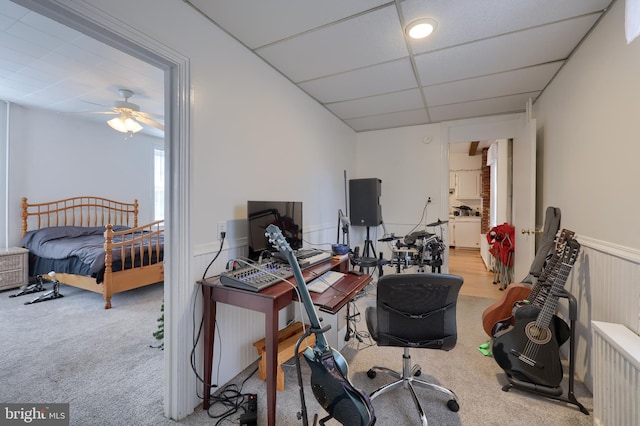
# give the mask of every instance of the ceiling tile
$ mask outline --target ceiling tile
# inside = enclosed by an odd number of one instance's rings
[[[530,98],[534,99],[538,96],[540,92],[532,92],[502,97],[441,106],[429,108],[431,119],[436,122],[486,116],[491,115],[521,112],[525,110],[526,103]]]
[[[587,16],[507,35],[466,44],[451,48],[416,56],[416,62],[422,85],[429,85],[516,69],[536,64],[566,59],[573,49],[596,20],[597,16]]]
[[[343,119],[348,119],[395,112],[419,109],[424,106],[419,89],[413,89],[400,92],[392,93],[336,103],[328,104],[327,108]]]
[[[494,74],[426,87],[423,88],[424,93],[430,107],[509,95],[543,90],[547,83],[559,69],[564,62],[561,61],[530,67],[517,70]]]
[[[5,0],[0,1],[0,15],[9,18],[13,21],[19,20],[20,19],[31,12],[23,7],[16,4],[11,1]]]
[[[382,62],[390,61],[409,56],[394,5],[361,16],[291,38],[256,50],[258,54],[290,78],[295,83],[365,67]]]
[[[280,0],[258,1],[250,0],[217,1],[203,0],[189,0],[196,6],[227,31],[232,34],[245,45],[253,49],[275,42],[342,19],[385,4],[389,0],[332,0],[314,1]]]
[[[374,130],[397,127],[416,125],[428,123],[426,112],[423,108],[418,110],[406,111],[388,114],[385,114],[346,120],[344,121],[355,130],[360,131]]]
[[[609,4],[610,0],[535,0],[442,1],[406,0],[401,3],[404,17],[407,23],[420,18],[429,17],[433,18],[439,23],[436,31],[427,39],[411,42],[414,53],[420,53],[444,48],[513,32],[603,10]]]
[[[409,59],[406,58],[352,71],[338,74],[301,83],[300,87],[320,102],[324,103],[341,101],[414,88],[418,87]]]

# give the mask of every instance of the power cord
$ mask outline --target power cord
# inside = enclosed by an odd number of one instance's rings
[[[190,354],[190,362],[192,370],[196,377],[198,385],[206,383],[205,379],[199,375],[196,365],[196,348],[203,330],[204,318],[204,314],[202,317],[196,333],[196,317],[195,319],[197,297],[199,290],[194,293],[192,312],[192,324],[193,326],[192,347]],[[221,253],[223,248],[226,232],[220,232],[221,240],[219,248],[213,259],[211,261],[206,268],[203,274],[202,280],[205,280],[207,272]],[[218,341],[221,342],[221,337],[216,322],[214,325],[215,329],[218,333]],[[199,399],[204,399],[204,395],[200,396],[196,386],[196,394]],[[211,384],[211,387],[217,387],[217,384]]]
[[[224,387],[216,394],[211,396],[211,405],[207,411],[208,417],[219,420],[214,425],[219,425],[228,418],[238,413],[241,409],[244,410],[240,418],[245,418],[244,414],[250,413],[252,409],[252,403],[256,403],[256,395],[251,393],[242,393],[242,389],[244,385],[258,370],[258,368],[252,371],[242,382],[240,386],[234,383],[229,384]],[[211,410],[216,406],[222,406],[227,409],[219,414],[212,414]]]
[[[349,311],[352,312],[347,319],[347,331],[345,335],[345,342],[353,339],[357,341],[356,346],[358,350],[372,346],[375,346],[375,343],[371,337],[370,333],[367,331],[358,331],[358,325],[362,320],[362,315],[354,301],[350,301],[350,307]]]

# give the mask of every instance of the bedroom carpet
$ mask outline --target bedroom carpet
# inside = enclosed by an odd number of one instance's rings
[[[16,290],[0,292],[1,349],[0,354],[0,402],[69,402],[71,425],[197,425],[218,423],[199,407],[190,416],[178,422],[164,418],[162,389],[163,351],[149,347],[158,343],[151,334],[156,330],[163,294],[162,283],[113,296],[114,309],[103,310],[101,295],[61,285],[63,298],[33,305],[23,305],[32,295],[9,298]],[[483,310],[495,300],[461,295],[458,304],[458,344],[452,351],[412,350],[413,361],[422,364],[422,378],[452,389],[459,397],[460,411],[455,414],[446,408],[446,399],[432,392],[420,389],[418,393],[431,425],[528,425],[533,424],[592,425],[592,415],[582,414],[575,406],[517,390],[503,392],[501,388],[506,382],[503,372],[491,357],[484,357],[476,348],[487,340],[480,320]],[[368,339],[364,335],[362,344],[353,338],[341,352],[349,364],[352,384],[368,393],[390,380],[382,373],[372,380],[365,375],[371,364],[381,364],[398,370],[401,366],[402,349],[367,347]],[[420,424],[407,390],[397,389],[372,401],[379,425],[416,425]],[[294,363],[285,364],[285,392],[278,392],[277,425],[302,425],[295,415],[301,408]],[[258,425],[266,425],[266,395],[264,383],[253,373],[258,366],[255,362],[232,381],[239,385],[246,379],[241,392],[258,393]],[[303,361],[305,392],[310,425],[315,413],[324,414],[312,394],[308,384],[309,370]],[[581,403],[591,411],[593,402],[590,392],[577,380],[575,393]],[[375,301],[374,290],[355,304],[361,312]],[[238,414],[218,424],[238,424]],[[362,321],[356,324],[358,332],[366,333],[366,324]],[[227,409],[215,405],[212,414]],[[565,364],[565,380],[562,385],[566,395],[567,384]],[[334,420],[326,425],[337,425]]]

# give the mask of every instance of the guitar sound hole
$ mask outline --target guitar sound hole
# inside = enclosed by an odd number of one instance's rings
[[[536,326],[535,322],[529,322],[525,328],[525,332],[528,339],[534,343],[541,345],[543,345],[547,343],[551,340],[552,336],[548,328],[540,328]]]

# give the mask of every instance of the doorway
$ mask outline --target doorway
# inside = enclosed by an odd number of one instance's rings
[[[116,19],[108,20],[96,10],[87,8],[80,4],[54,0],[47,2],[35,0],[14,0],[15,3],[81,32],[99,41],[164,70],[165,97],[165,213],[166,223],[165,230],[166,240],[164,257],[165,261],[164,310],[165,318],[164,407],[165,417],[178,419],[193,411],[195,380],[182,360],[189,359],[189,345],[187,336],[191,335],[190,330],[178,330],[178,319],[188,315],[193,291],[192,286],[172,286],[171,283],[187,282],[191,281],[191,251],[188,207],[190,203],[188,166],[190,156],[189,131],[190,79],[188,58],[152,40]],[[193,398],[185,398],[185,394]]]
[[[467,141],[482,140],[512,139],[513,153],[513,166],[512,217],[510,222],[517,230],[524,229],[535,229],[536,140],[535,136],[536,128],[535,120],[530,115],[532,101],[528,101],[525,113],[460,120],[452,122],[442,123],[441,129],[443,149],[442,154],[442,164],[448,164],[450,144]],[[515,245],[516,251],[514,265],[514,276],[525,276],[535,255],[535,238],[516,231],[515,238]],[[441,215],[447,214],[450,176],[449,169],[445,168],[442,175],[443,189]]]

